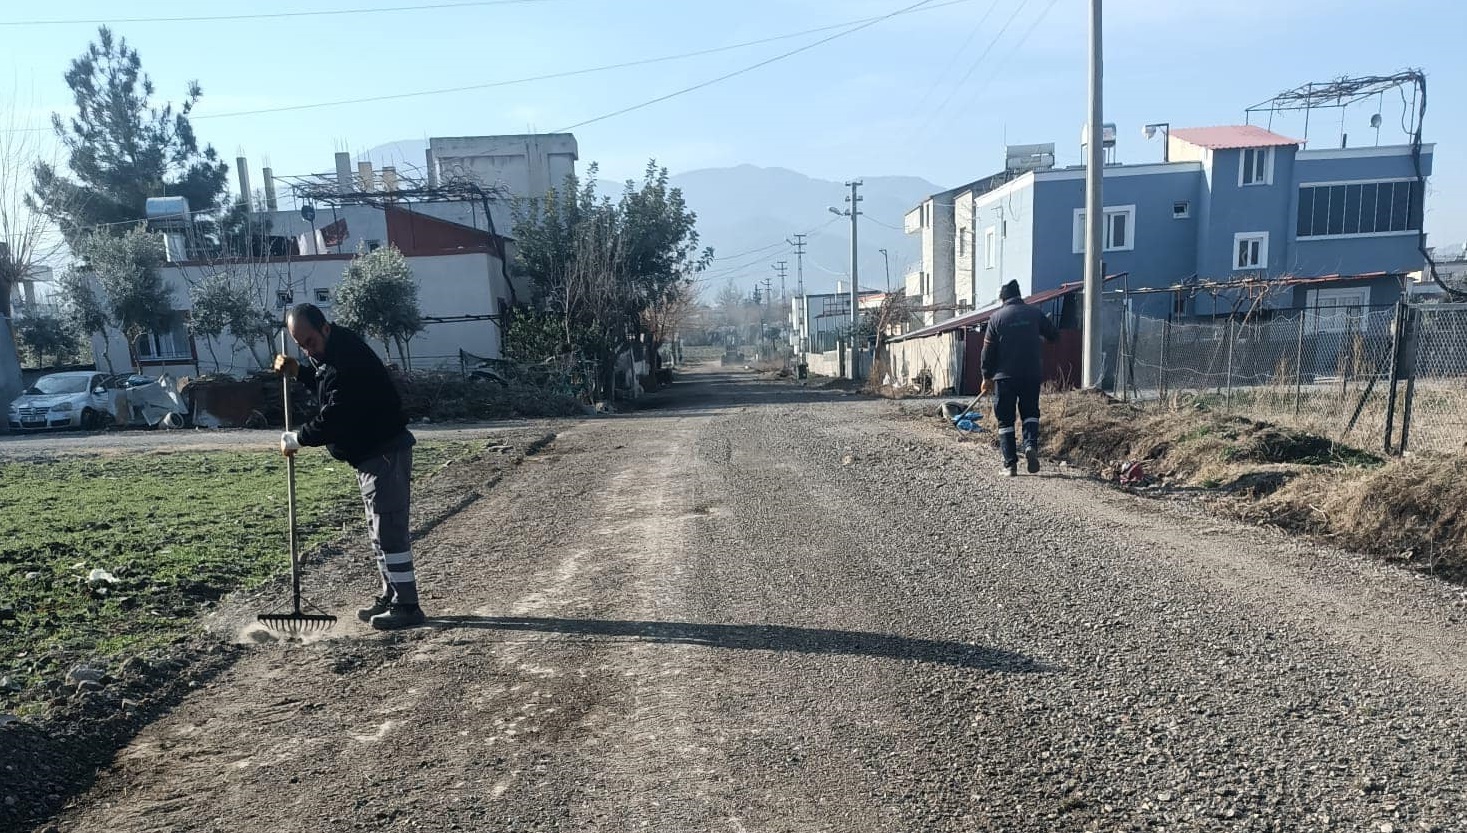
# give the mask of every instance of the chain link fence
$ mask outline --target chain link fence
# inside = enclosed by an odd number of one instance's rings
[[[1451,453],[1462,452],[1467,441],[1467,305],[1396,306],[1388,307],[1344,307],[1278,311],[1235,318],[1185,322],[1128,315],[1121,330],[1117,390],[1123,398],[1176,405],[1199,403],[1227,412],[1311,431],[1359,447]]]

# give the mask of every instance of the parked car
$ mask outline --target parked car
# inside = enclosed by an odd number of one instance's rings
[[[12,430],[35,430],[51,428],[80,428],[86,430],[101,429],[113,420],[113,413],[105,374],[83,371],[50,374],[40,378],[8,406],[8,424]]]

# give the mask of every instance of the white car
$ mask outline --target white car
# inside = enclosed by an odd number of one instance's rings
[[[8,424],[12,430],[34,430],[50,428],[81,428],[85,430],[101,429],[113,421],[113,413],[105,374],[84,371],[49,374],[40,378],[8,406]]]

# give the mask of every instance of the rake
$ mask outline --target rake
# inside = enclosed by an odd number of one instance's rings
[[[297,537],[295,460],[292,454],[286,456],[289,547],[291,569],[292,597],[290,610],[281,613],[282,608],[257,615],[258,622],[267,629],[292,635],[323,632],[332,628],[338,620],[336,616],[328,614],[318,606],[308,600],[303,600],[301,590],[301,568]],[[290,431],[291,421],[290,388],[292,380],[290,374],[283,374],[283,404],[285,431]],[[285,355],[285,333],[281,333],[281,354]]]

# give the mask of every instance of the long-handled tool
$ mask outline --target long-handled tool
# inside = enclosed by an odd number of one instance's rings
[[[984,398],[985,394],[981,393],[976,396],[965,406],[958,408],[958,403],[948,402],[943,404],[942,411],[945,418],[962,434],[977,433],[986,431],[979,423],[981,412],[972,410]]]
[[[303,601],[301,591],[301,569],[297,538],[295,460],[293,454],[286,454],[288,486],[287,490],[289,542],[292,588],[292,606],[289,612],[272,612],[259,614],[257,619],[265,628],[293,635],[325,631],[333,627],[337,620],[336,616],[328,614],[313,603],[305,601],[308,611],[302,609]],[[290,432],[291,418],[290,392],[292,374],[282,374],[283,384],[283,405],[285,430]],[[285,354],[285,333],[281,334],[281,355]]]

